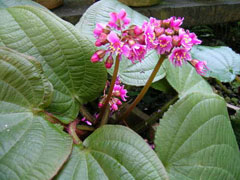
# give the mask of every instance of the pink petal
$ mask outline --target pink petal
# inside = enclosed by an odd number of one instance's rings
[[[129,56],[130,50],[129,46],[125,45],[123,45],[123,47],[121,49],[124,55],[127,57]]]
[[[115,12],[113,12],[109,14],[110,18],[111,18],[110,22],[116,23],[117,21],[117,13]]]
[[[117,17],[121,20],[123,20],[126,16],[127,15],[125,10],[123,9],[121,9],[117,16],[119,16]]]
[[[108,34],[107,39],[109,42],[114,44],[115,43],[119,43],[120,41],[120,40],[116,33],[112,31],[111,31],[109,35]]]
[[[131,21],[130,18],[125,18],[123,19],[124,25],[128,25],[130,22]]]

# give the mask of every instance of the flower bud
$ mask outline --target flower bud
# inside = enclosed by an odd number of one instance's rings
[[[106,51],[104,50],[97,50],[93,55],[91,58],[91,62],[94,63],[95,63],[101,60],[105,55]]]
[[[175,32],[173,32],[175,31],[169,28],[165,30],[166,35],[170,35],[170,36],[174,35]]]
[[[169,19],[164,20],[162,22],[162,26],[166,28],[170,27],[170,24],[171,20]]]
[[[118,106],[116,104],[112,104],[111,106],[112,110],[117,111],[118,110]]]
[[[143,34],[139,36],[135,39],[137,40],[139,44],[143,45],[147,44],[145,42],[145,35]]]
[[[108,34],[112,31],[111,30],[109,26],[107,26],[103,29],[103,33]]]
[[[142,27],[141,29],[139,26],[135,26],[134,29],[134,34],[137,36],[143,33]]]
[[[173,36],[172,38],[172,42],[173,46],[178,47],[180,46],[180,37],[178,36]]]
[[[102,59],[105,55],[106,53],[106,50],[98,50],[95,52],[99,57],[100,58]]]
[[[105,62],[105,66],[108,70],[109,69],[112,67],[113,63],[113,59],[112,55],[109,55]]]
[[[122,105],[122,103],[119,99],[117,102],[117,105]]]
[[[165,30],[165,29],[161,27],[157,27],[154,29],[155,33],[155,34],[157,37],[163,34],[164,34]]]
[[[104,45],[108,43],[107,36],[107,34],[103,33],[101,33],[101,34],[97,40],[96,39],[95,46],[97,46],[98,47]]]
[[[194,66],[195,68],[195,66],[199,61],[200,60],[194,59],[193,59],[189,62]]]
[[[95,52],[91,58],[91,62],[94,63],[98,62],[100,59],[99,57]]]
[[[180,28],[178,27],[173,27],[173,29],[175,33],[175,34],[179,34],[179,32]]]
[[[205,75],[208,70],[209,70],[207,66],[207,62],[205,61],[200,61],[196,59],[193,59],[190,61],[191,63],[195,68],[197,73],[202,76]]]
[[[102,108],[103,107],[103,103],[101,102],[98,103],[98,108]]]

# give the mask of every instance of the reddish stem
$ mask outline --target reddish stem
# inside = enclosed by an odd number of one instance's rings
[[[98,119],[102,119],[102,116],[103,118],[106,112],[106,109],[110,107],[108,105],[111,98],[112,94],[116,79],[117,79],[117,76],[120,62],[119,61],[119,54],[116,58],[116,60],[113,74],[110,86],[107,97],[102,108],[101,107],[101,111],[99,115]],[[103,125],[103,123],[100,124]]]
[[[80,144],[82,142],[79,138],[76,132],[77,125],[79,122],[79,120],[77,119],[75,120],[69,124],[69,125],[67,129],[68,133],[72,136],[74,144]]]

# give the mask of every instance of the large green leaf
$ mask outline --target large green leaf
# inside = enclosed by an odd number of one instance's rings
[[[95,99],[103,89],[106,81],[106,70],[102,64],[94,64],[90,62],[90,58],[93,52],[92,46],[87,39],[83,38],[74,26],[62,20],[50,12],[37,8],[28,6],[30,7],[17,7],[0,10],[0,44],[33,56],[42,64],[45,76],[50,80],[54,87],[53,100],[48,110],[65,123],[67,123],[77,117],[79,109],[79,104]]]
[[[80,21],[76,26],[79,31],[83,34],[90,40],[92,41],[92,45],[94,45],[95,39],[93,35],[93,31],[97,23],[106,23],[110,20],[109,13],[112,12],[118,12],[122,9],[125,9],[127,13],[129,18],[131,18],[131,24],[141,25],[145,20],[148,20],[148,18],[135,11],[123,4],[115,0],[102,0],[92,5],[85,13],[80,20]],[[159,57],[155,51],[152,51],[148,53],[146,57],[142,62],[138,62],[135,64],[125,58],[123,58],[120,64],[119,75],[123,83],[131,85],[139,86],[143,86],[146,82],[155,66],[159,58]],[[154,82],[164,77],[165,73],[162,67],[154,79]],[[112,75],[113,69],[107,71]]]
[[[164,78],[156,82],[151,84],[151,87],[157,90],[164,92],[169,92],[174,91],[173,89],[166,79],[167,78]]]
[[[23,5],[27,5],[34,6],[46,9],[45,7],[31,0],[0,0],[0,8],[5,8],[17,6]]]
[[[209,70],[206,75],[208,77],[213,77],[223,82],[230,82],[234,80],[237,74],[240,74],[240,55],[236,53],[231,49],[228,47],[221,46],[217,47],[199,46],[194,46],[191,52],[192,53],[192,57],[201,61],[206,61],[208,66]]]
[[[133,179],[140,180],[153,180],[168,179],[168,176],[165,170],[157,156],[147,143],[138,135],[134,132],[126,127],[120,126],[107,125],[97,130],[83,142],[84,147],[80,147],[76,146],[73,148],[73,152],[68,162],[60,173],[56,179],[61,179],[76,180],[80,179],[89,180],[95,180],[99,179],[103,180],[107,179],[116,180],[129,180]]]
[[[160,125],[157,130],[155,142],[157,153],[173,180],[187,180],[200,179],[209,180],[230,179],[235,180],[240,179],[240,155],[234,134],[229,119],[225,101],[217,95],[208,95],[200,93],[194,93],[186,96],[171,107],[160,122]]]
[[[42,114],[37,112],[43,111],[42,107],[47,106],[51,98],[51,86],[47,79],[44,78],[40,63],[35,60],[34,59],[5,48],[0,48],[0,131],[0,180],[12,180],[19,179],[30,180],[34,179],[45,180],[49,179],[55,175],[70,154],[72,145],[72,141],[70,137],[52,124],[45,120],[45,118]]]
[[[171,86],[178,92],[180,97],[183,97],[188,94],[193,92],[197,92],[212,93],[212,91],[211,87],[201,76],[197,74],[195,69],[189,64],[183,64],[183,66],[181,67],[176,67],[172,64],[166,59],[163,65],[166,71],[166,78]]]

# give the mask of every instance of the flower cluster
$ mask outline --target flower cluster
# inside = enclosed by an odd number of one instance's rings
[[[168,56],[168,59],[176,66],[182,66],[184,62],[190,61],[191,63],[192,59],[190,52],[191,48],[195,45],[201,44],[201,40],[198,39],[195,33],[192,33],[185,29],[181,28],[184,18],[180,18],[172,17],[168,19],[162,20],[158,20],[154,18],[150,18],[149,22],[145,21],[141,26],[132,25],[126,30],[126,26],[130,24],[130,20],[127,15],[123,8],[119,13],[114,12],[110,14],[110,20],[107,25],[101,24],[97,24],[94,33],[95,38],[96,36],[96,41],[95,45],[98,47],[105,46],[104,50],[102,49],[95,52],[91,59],[92,62],[96,62],[101,61],[105,59],[105,68],[111,68],[114,62],[113,56],[119,55],[120,59],[122,55],[123,55],[133,62],[139,61],[143,60],[148,50],[156,50],[159,55],[163,55]],[[208,70],[205,62],[203,63],[199,63],[195,66],[196,63],[192,63],[196,69],[197,73],[204,76],[204,72]],[[117,33],[116,31],[121,32]]]
[[[201,43],[202,42],[196,38],[198,37],[194,34],[196,33],[191,33],[187,30],[184,30],[181,26],[183,22],[184,18],[180,18],[172,17],[171,18],[164,20],[158,20],[154,18],[150,18],[150,22],[144,22],[143,25],[144,32],[146,45],[148,49],[154,49],[161,55],[167,55],[169,60],[176,66],[182,66],[183,62],[190,61],[192,60],[191,56],[190,51],[193,46]]]
[[[121,60],[122,54],[134,63],[137,61],[141,61],[144,57],[147,51],[145,47],[145,43],[142,35],[143,33],[142,28],[134,25],[126,29],[126,27],[131,22],[123,8],[119,13],[110,13],[110,20],[107,25],[98,23],[94,31],[94,35],[96,39],[95,46],[99,47],[103,46],[106,48],[96,51],[90,60],[94,63],[105,59],[105,68],[111,68],[114,62],[113,56],[117,56],[118,55]]]
[[[121,85],[121,81],[120,81],[119,77],[118,77],[114,85],[113,92],[112,91],[112,96],[109,102],[110,108],[110,109],[112,112],[117,111],[122,104],[122,101],[126,101],[127,95],[127,91],[124,87],[124,85]],[[104,90],[104,94],[98,105],[99,108],[103,107],[104,104],[107,97],[106,91],[109,86],[109,82],[107,82]]]

